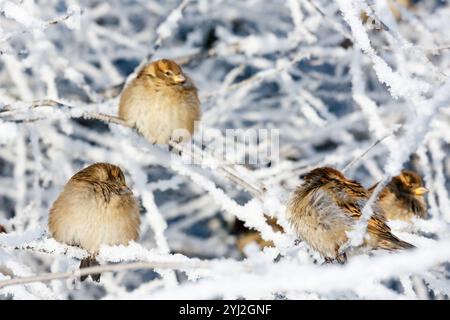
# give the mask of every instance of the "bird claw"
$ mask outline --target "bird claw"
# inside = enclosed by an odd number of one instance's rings
[[[97,261],[94,256],[89,256],[81,260],[80,267],[79,266],[80,269],[92,267],[96,266],[100,266],[100,265]],[[80,276],[80,281],[82,282],[84,281],[90,276],[93,281],[98,282],[100,281],[100,278],[101,274],[99,273],[92,273],[94,274],[89,274]]]

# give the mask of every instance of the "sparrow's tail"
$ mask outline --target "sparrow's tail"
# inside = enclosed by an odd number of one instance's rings
[[[396,237],[392,235],[388,238],[390,239],[384,239],[380,240],[378,244],[380,248],[387,250],[394,250],[407,249],[411,249],[415,248],[415,246]]]
[[[89,256],[81,260],[80,267],[80,269],[96,266],[98,266],[100,265],[97,261],[94,256]],[[82,281],[86,280],[89,276],[91,277],[93,281],[98,282],[100,281],[100,278],[101,274],[99,273],[92,273],[94,274],[89,274],[80,276],[80,281]]]

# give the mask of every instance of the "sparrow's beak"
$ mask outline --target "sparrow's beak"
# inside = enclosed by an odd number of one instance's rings
[[[423,187],[419,187],[415,189],[414,192],[415,195],[420,196],[428,192],[429,190]]]
[[[125,186],[123,186],[122,188],[121,186],[120,193],[119,191],[120,195],[127,195],[132,194],[131,188],[130,190],[129,187]]]
[[[184,75],[180,74],[179,75],[175,75],[173,76],[173,80],[177,83],[181,84],[185,82],[186,81],[186,77]]]

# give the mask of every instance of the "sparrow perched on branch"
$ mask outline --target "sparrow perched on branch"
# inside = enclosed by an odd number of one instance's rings
[[[377,204],[380,208],[387,219],[392,220],[398,220],[411,221],[412,217],[425,218],[427,211],[425,200],[423,196],[428,190],[423,186],[422,179],[414,172],[404,170],[400,175],[393,178],[383,189],[378,196]],[[369,189],[370,194],[375,189],[378,183]]]
[[[341,263],[347,260],[346,253],[340,253],[340,247],[348,242],[348,238],[346,232],[351,231],[362,215],[361,211],[369,198],[369,193],[358,182],[347,179],[343,174],[333,168],[323,167],[311,171],[305,176],[304,181],[292,194],[287,207],[287,217],[299,237],[320,253],[328,261],[336,260]],[[393,235],[383,216],[376,207],[368,223],[367,233],[362,247],[370,249],[378,249],[393,250],[413,247],[412,245],[399,239]]]
[[[182,71],[181,67],[171,60],[163,59],[152,62],[141,69],[137,76],[125,89],[121,94],[119,110],[119,117],[132,126],[150,142],[160,144],[168,144],[169,140],[177,143],[189,140],[194,132],[195,121],[199,121],[201,116],[200,103],[195,85],[191,79]]]
[[[91,255],[81,261],[80,268],[99,265],[95,258],[101,245],[127,245],[130,241],[138,239],[140,222],[139,205],[131,190],[127,186],[123,172],[118,166],[106,163],[95,163],[76,173],[67,183],[50,210],[48,225],[51,235],[58,241],[70,245],[75,245],[85,249]],[[98,283],[101,274],[90,274],[91,278]],[[82,276],[81,281],[85,280],[88,276]]]

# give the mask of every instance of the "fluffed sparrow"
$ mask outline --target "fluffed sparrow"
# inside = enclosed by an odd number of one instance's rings
[[[393,178],[383,189],[378,196],[377,204],[380,208],[387,219],[392,220],[399,220],[410,221],[414,217],[425,218],[427,210],[425,200],[423,196],[428,190],[423,186],[422,179],[414,172],[404,170],[400,175]],[[377,185],[377,183],[368,190],[371,194]]]
[[[81,261],[80,268],[98,265],[95,258],[101,245],[126,245],[132,240],[137,240],[139,236],[140,215],[138,202],[127,185],[122,170],[117,166],[106,163],[96,163],[83,169],[74,175],[67,183],[50,210],[48,225],[51,235],[58,241],[66,244],[79,246],[87,250],[90,256]],[[98,282],[101,274],[90,274],[91,278]],[[82,276],[81,281],[85,280],[88,276]]]
[[[305,176],[304,181],[292,194],[287,207],[287,217],[299,237],[320,253],[328,261],[336,260],[341,263],[347,261],[346,253],[340,253],[340,247],[348,241],[346,232],[350,231],[361,216],[361,211],[368,199],[369,193],[358,182],[347,179],[343,174],[333,168],[323,167],[311,171]],[[370,249],[377,249],[394,250],[404,248],[412,248],[413,246],[399,239],[393,235],[383,216],[376,207],[368,223],[367,234],[362,247]]]
[[[162,59],[153,62],[143,67],[136,77],[125,89],[121,94],[119,110],[119,117],[135,128],[151,143],[166,144],[172,140],[178,143],[189,140],[194,132],[194,123],[199,120],[201,116],[200,103],[195,85],[191,79],[182,71],[181,67],[171,60]]]

